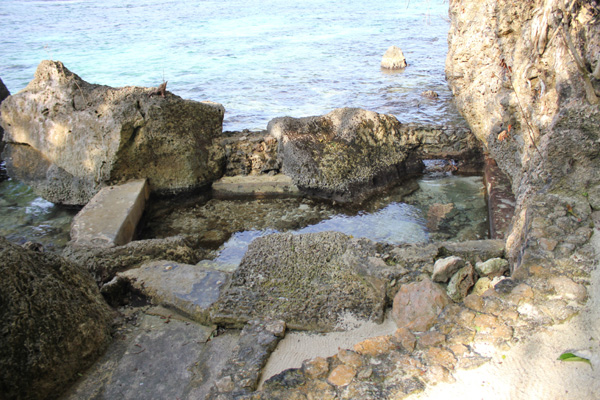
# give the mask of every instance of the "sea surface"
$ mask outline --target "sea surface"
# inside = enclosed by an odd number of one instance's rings
[[[447,0],[383,0],[372,2],[353,0],[333,1],[245,0],[214,1],[206,0],[0,0],[0,77],[13,94],[25,88],[32,79],[38,64],[45,59],[59,60],[88,82],[113,86],[138,86],[155,87],[168,80],[168,90],[181,97],[200,101],[209,100],[223,104],[226,109],[224,130],[263,130],[271,119],[282,116],[298,117],[325,114],[339,107],[356,107],[395,115],[402,123],[465,124],[452,104],[444,72],[449,24]],[[20,243],[33,239],[59,252],[69,238],[70,221],[77,210],[63,209],[38,197],[26,186],[11,179],[0,183],[0,234]],[[395,242],[428,241],[433,233],[426,228],[421,203],[439,200],[442,190],[436,189],[435,199],[417,199],[410,205],[393,200],[383,202],[380,208],[351,216],[335,216],[323,209],[319,218],[292,223],[303,232],[338,229],[357,236],[362,234],[377,240]],[[392,44],[401,47],[409,65],[403,71],[391,72],[379,68],[383,54]],[[240,228],[231,239],[245,247],[253,236],[265,234],[270,229],[283,230],[275,226]],[[470,195],[462,188],[453,189],[458,181],[451,180],[444,189],[462,192],[466,200]],[[428,89],[438,92],[438,99],[427,99],[421,94]],[[416,192],[425,197],[441,180]],[[481,216],[467,218],[472,226],[481,226]],[[284,217],[302,205],[280,211]],[[461,205],[461,201],[450,197],[446,202]]]
[[[168,90],[184,98],[202,101],[209,100],[223,104],[226,109],[224,130],[263,130],[274,117],[322,115],[339,107],[357,107],[394,115],[402,122],[455,123],[461,120],[450,101],[451,94],[446,84],[444,70],[449,25],[447,0],[380,0],[373,2],[361,0],[237,0],[219,1],[197,0],[0,0],[0,77],[12,93],[21,91],[32,78],[39,61],[50,59],[62,61],[70,70],[89,82],[113,86],[157,86],[164,80],[168,81]],[[392,44],[402,48],[409,65],[404,71],[390,73],[380,68],[381,57]],[[420,94],[426,90],[435,90],[440,96],[435,100],[425,98]]]

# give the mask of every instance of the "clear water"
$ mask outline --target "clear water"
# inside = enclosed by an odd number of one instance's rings
[[[221,245],[214,260],[202,262],[223,270],[234,270],[245,253],[250,242],[258,237],[277,232],[291,232],[297,234],[313,232],[338,231],[350,235],[389,244],[418,243],[447,240],[475,240],[488,238],[487,207],[482,176],[454,176],[446,174],[435,174],[401,185],[362,205],[361,211],[308,199],[212,200],[189,201],[185,204],[157,204],[148,211],[145,223],[144,238],[160,238],[179,234],[197,236],[209,234],[212,239],[221,238]]]
[[[117,86],[157,86],[165,78],[169,90],[184,98],[220,102],[227,108],[224,130],[264,129],[271,118],[288,115],[295,117],[324,114],[338,107],[357,107],[396,115],[401,122],[460,123],[461,119],[450,102],[451,95],[445,81],[444,63],[447,50],[448,12],[447,0],[383,0],[372,2],[361,0],[305,0],[298,2],[283,0],[230,0],[226,1],[134,0],[1,0],[0,5],[0,53],[2,57],[0,76],[12,93],[22,90],[31,79],[39,62],[44,59],[60,60],[70,69],[89,82]],[[401,72],[389,73],[379,69],[382,56],[391,44],[403,48],[410,67]],[[420,96],[424,90],[434,90],[440,94],[436,101]]]
[[[21,244],[30,241],[42,244],[45,251],[54,252],[60,252],[69,240],[71,222],[77,210],[59,207],[35,195],[29,187],[21,183],[11,180],[0,181],[0,235],[13,242]]]

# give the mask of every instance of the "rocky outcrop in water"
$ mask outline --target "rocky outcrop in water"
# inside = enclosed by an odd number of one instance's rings
[[[221,105],[184,100],[168,92],[164,96],[150,96],[152,89],[136,87],[115,88],[87,83],[59,62],[43,61],[38,67],[34,78],[24,90],[12,96],[2,104],[2,125],[6,131],[4,140],[7,144],[5,155],[9,174],[31,186],[41,196],[52,202],[73,205],[83,205],[103,186],[130,179],[147,178],[152,192],[174,193],[206,186],[222,175],[224,152],[216,138],[221,134],[224,109]]]
[[[517,202],[516,216],[506,242],[513,266],[526,276],[527,269],[545,260],[567,256],[586,243],[591,233],[589,229],[591,208],[589,195],[600,186],[599,164],[596,157],[600,149],[600,106],[600,61],[597,56],[600,52],[600,11],[592,2],[578,1],[540,0],[532,2],[502,2],[487,1],[455,2],[450,3],[451,26],[446,71],[458,107],[477,136],[500,167],[510,177]]]
[[[391,46],[385,53],[382,59],[381,63],[381,67],[385,69],[395,70],[399,70],[404,68],[408,65],[405,57],[402,51],[399,47],[395,46]]]
[[[268,133],[278,140],[278,155],[284,173],[291,177],[295,184],[305,193],[344,202],[361,200],[377,190],[422,170],[422,160],[441,158],[459,160],[459,168],[466,170],[480,164],[479,144],[467,129],[426,126],[414,124],[402,124],[395,117],[355,108],[341,108],[323,116],[299,118],[285,117],[273,119],[268,125]]]
[[[0,318],[2,322],[0,329],[0,392],[5,399],[41,399],[56,398],[77,375],[90,365],[104,351],[110,340],[111,311],[102,298],[94,281],[88,273],[80,267],[57,256],[28,250],[11,243],[0,237],[0,273],[2,277],[0,284]]]

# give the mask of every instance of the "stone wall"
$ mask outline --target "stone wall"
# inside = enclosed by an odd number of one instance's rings
[[[571,254],[585,244],[591,233],[589,220],[600,182],[598,155],[600,148],[600,108],[597,101],[600,91],[600,10],[586,1],[539,0],[528,2],[480,0],[477,1],[450,1],[451,28],[449,34],[449,51],[446,63],[447,78],[455,96],[458,108],[485,149],[510,178],[518,205],[511,233],[507,239],[507,249],[514,267],[526,275],[527,269],[543,260],[551,260]]]

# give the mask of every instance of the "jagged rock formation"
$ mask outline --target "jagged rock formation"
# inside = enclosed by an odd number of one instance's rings
[[[40,195],[51,202],[82,206],[103,186],[130,179],[147,178],[152,192],[173,193],[207,186],[222,174],[224,152],[216,138],[221,134],[224,109],[221,105],[184,100],[167,92],[167,96],[149,96],[151,89],[135,87],[114,88],[87,83],[59,62],[43,61],[39,65],[34,78],[24,90],[12,96],[2,104],[1,122],[6,132],[4,140],[7,144],[5,155],[9,174],[31,186]]]
[[[56,398],[78,374],[90,365],[104,351],[110,340],[110,327],[112,315],[90,274],[82,268],[57,256],[28,250],[11,243],[0,236],[0,271],[2,278],[0,285],[0,318],[2,322],[0,329],[0,392],[5,399],[45,399]]]
[[[543,259],[568,256],[587,241],[591,233],[588,219],[592,211],[593,196],[600,184],[599,166],[597,156],[600,149],[600,110],[598,99],[600,92],[600,10],[589,1],[540,0],[529,2],[486,1],[452,2],[450,6],[452,25],[449,35],[449,50],[446,66],[447,77],[456,99],[457,106],[489,153],[509,176],[517,199],[517,211],[507,245],[512,264],[526,276],[528,266],[533,266]]]
[[[423,159],[446,158],[460,160],[459,167],[466,169],[480,163],[479,144],[467,129],[434,127],[414,124],[402,124],[393,116],[355,108],[339,108],[324,116],[297,118],[288,117],[276,118],[268,123],[268,133],[278,140],[278,157],[281,161],[282,171],[289,176],[300,189],[306,193],[343,202],[361,200],[376,190],[398,181],[412,173],[421,172]]]

